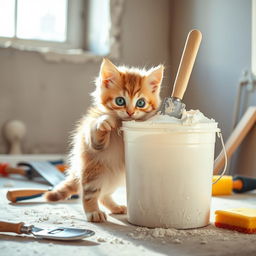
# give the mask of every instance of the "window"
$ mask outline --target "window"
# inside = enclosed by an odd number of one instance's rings
[[[49,41],[62,42],[66,42],[67,20],[67,0],[28,0],[17,0],[16,23],[16,37],[24,39],[32,39]]]
[[[119,27],[122,14],[124,0],[0,0],[0,47],[12,47],[20,50],[37,51],[45,55],[49,53],[57,54],[80,55],[80,60],[84,59],[81,55],[86,55],[90,59],[99,55],[110,55],[115,58],[119,56],[119,48],[120,29]]]
[[[109,53],[110,37],[109,35],[111,23],[110,18],[110,11],[109,4],[110,6],[109,0],[91,0],[88,5],[89,13],[88,31],[91,31],[88,33],[87,44],[88,50],[89,50],[96,53],[100,55],[105,55]]]
[[[6,24],[6,26],[0,26],[0,36],[5,37],[21,39],[38,40],[57,42],[65,42],[67,38],[67,7],[68,0],[53,0],[55,1],[47,0],[0,0],[0,24]]]
[[[0,0],[0,7],[1,5],[0,12],[0,24],[2,24],[0,27],[0,36],[7,37],[13,37],[15,33],[15,28],[14,30],[15,24],[15,1],[13,0]]]
[[[92,40],[95,45],[99,45],[106,48],[106,43],[108,43],[108,33],[110,25],[109,10],[109,1],[105,0],[102,3],[102,0],[85,1],[81,0],[41,0],[0,0],[0,24],[6,24],[6,26],[0,26],[0,37],[4,37],[15,40],[28,40],[60,43],[67,48],[87,48],[86,42],[88,42],[88,48],[94,48],[89,45]],[[89,33],[88,38],[83,37],[86,27],[90,29],[91,33]],[[85,9],[90,11],[89,13],[85,13]],[[88,24],[84,24],[86,23],[84,19],[87,19]],[[106,53],[107,49],[103,49],[104,53]],[[100,40],[96,39],[98,34]]]

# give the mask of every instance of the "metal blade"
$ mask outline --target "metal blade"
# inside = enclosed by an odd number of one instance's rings
[[[186,105],[183,103],[182,103],[180,99],[173,97],[168,97],[170,98],[165,98],[162,103],[160,109],[160,114],[163,115],[167,115],[175,117],[179,119],[181,118],[182,114],[185,109]]]
[[[53,186],[55,186],[65,179],[65,175],[56,168],[55,166],[48,162],[44,161],[29,161],[27,162],[22,162],[18,163],[18,166],[25,166],[29,167],[32,171],[32,172],[37,173],[45,179],[50,184]]]
[[[95,233],[95,232],[91,230],[83,229],[70,228],[60,227],[52,229],[42,229],[35,227],[33,227],[32,230],[32,234],[37,238],[49,239],[58,240],[78,240],[89,237],[93,236]]]

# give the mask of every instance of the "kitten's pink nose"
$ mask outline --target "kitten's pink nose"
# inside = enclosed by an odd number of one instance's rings
[[[126,111],[129,116],[132,116],[134,113],[134,111],[130,111],[128,110]]]

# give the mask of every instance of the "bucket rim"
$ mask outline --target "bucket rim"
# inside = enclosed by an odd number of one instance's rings
[[[190,125],[183,125],[175,123],[155,123],[137,122],[123,121],[122,124],[121,130],[126,131],[155,131],[160,130],[165,131],[190,132],[188,131],[194,132],[198,131],[203,132],[211,132],[209,131],[219,132],[220,130],[218,127],[218,122],[202,123],[198,123]]]
[[[161,132],[166,133],[170,132],[175,133],[187,133],[185,134],[194,133],[201,133],[199,134],[208,133],[206,134],[213,133],[217,133],[221,132],[221,129],[218,128],[214,129],[204,129],[184,130],[165,129],[153,129],[149,130],[149,129],[146,130],[141,128],[137,128],[131,129],[121,128],[122,131],[129,132],[146,132],[144,133],[153,132]]]

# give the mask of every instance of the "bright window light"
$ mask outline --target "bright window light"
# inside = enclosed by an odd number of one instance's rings
[[[15,34],[15,0],[0,0],[0,7],[1,5],[0,12],[0,37],[13,37]]]
[[[66,41],[67,19],[67,0],[17,0],[17,37],[23,39],[29,39],[51,41],[62,42]],[[9,0],[5,1],[9,3]]]
[[[64,50],[71,49],[79,49],[93,52],[98,55],[107,55],[110,51],[110,31],[111,27],[110,4],[110,0],[0,0],[0,44],[7,42],[15,47],[19,45],[34,49],[38,47],[52,47],[52,49],[60,49]]]
[[[108,54],[110,45],[109,38],[110,29],[111,25],[110,14],[110,5],[109,0],[92,0],[90,1],[89,24],[89,50],[93,51],[95,53],[102,55]]]

